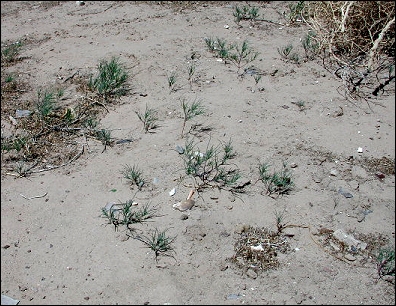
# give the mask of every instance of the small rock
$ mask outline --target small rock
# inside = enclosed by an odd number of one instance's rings
[[[356,259],[354,256],[348,253],[344,255],[344,258],[350,261],[355,261]]]
[[[346,198],[351,198],[354,196],[346,190],[345,190],[340,187],[338,191],[338,193],[342,195]]]
[[[17,118],[26,117],[30,115],[31,113],[31,111],[29,110],[21,110],[17,109],[16,112],[16,116]]]
[[[314,176],[313,179],[315,183],[321,183],[322,180],[323,179],[318,176]]]
[[[181,220],[187,220],[189,218],[187,214],[182,214],[180,217]]]
[[[359,147],[358,146],[357,152],[359,153],[363,153],[363,148]]]
[[[1,297],[1,305],[18,305],[20,301],[9,297],[5,295],[2,294]]]
[[[176,150],[179,154],[183,154],[184,152],[184,148],[180,147],[182,146],[177,145],[176,148]]]
[[[352,248],[352,246],[357,249],[364,250],[366,249],[367,245],[367,243],[361,241],[354,238],[353,235],[350,235],[344,232],[343,230],[339,229],[333,232],[333,237],[335,238],[346,245],[350,248]]]
[[[380,179],[384,179],[385,177],[385,175],[381,172],[376,172],[375,175]]]
[[[9,118],[11,122],[13,125],[17,125],[18,124],[17,120],[10,115],[9,114]]]
[[[242,296],[239,294],[230,294],[227,296],[227,300],[235,300],[240,298]]]
[[[249,278],[256,279],[258,275],[257,274],[254,270],[250,269],[248,269],[246,273]]]
[[[173,188],[173,189],[169,191],[169,196],[173,196],[176,192],[176,188]]]
[[[228,264],[224,261],[222,261],[219,266],[220,271],[224,271],[228,269]]]
[[[235,233],[240,234],[244,232],[247,232],[249,230],[250,226],[245,224],[238,224],[237,226],[236,224]]]
[[[336,252],[340,251],[340,249],[336,244],[331,241],[329,243],[332,248],[336,251],[338,251]]]
[[[338,171],[336,169],[332,169],[330,172],[330,175],[335,176],[339,175],[338,174]]]
[[[299,166],[297,164],[293,162],[293,163],[290,164],[290,168],[295,168]]]
[[[366,171],[363,167],[355,165],[354,165],[351,170],[351,172],[352,176],[361,178],[366,179],[368,178],[368,175]]]

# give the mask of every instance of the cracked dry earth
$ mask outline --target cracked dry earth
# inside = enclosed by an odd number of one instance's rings
[[[276,49],[292,42],[303,55],[300,40],[307,30],[304,25],[290,26],[267,22],[252,24],[244,20],[239,27],[233,20],[233,5],[243,6],[247,2],[194,2],[190,5],[164,2],[88,1],[81,7],[74,1],[1,1],[1,42],[25,40],[19,59],[14,65],[2,68],[2,72],[17,74],[24,88],[10,104],[2,105],[1,121],[2,137],[16,133],[18,128],[10,119],[21,104],[32,108],[39,87],[61,84],[65,89],[64,105],[75,105],[83,94],[72,76],[78,71],[80,78],[94,72],[100,60],[116,56],[131,69],[131,92],[106,105],[108,112],[102,112],[100,127],[111,129],[114,139],[132,139],[103,148],[101,141],[77,135],[70,140],[77,152],[84,151],[77,159],[60,167],[50,168],[70,158],[65,149],[48,153],[26,178],[13,175],[12,152],[2,153],[1,192],[1,293],[19,301],[20,305],[39,304],[391,304],[395,302],[394,276],[378,279],[375,255],[379,248],[395,244],[395,106],[393,93],[383,95],[373,102],[348,101],[336,90],[343,84],[315,60],[297,64],[283,60]],[[195,140],[200,150],[230,141],[237,155],[231,162],[240,169],[242,190],[236,193],[226,189],[206,188],[194,194],[194,206],[184,212],[173,209],[173,205],[186,199],[195,181],[185,175],[183,160],[175,147],[185,147],[187,137],[182,137],[182,98],[189,102],[200,98],[207,111],[187,123],[188,138]],[[126,229],[120,225],[117,231],[101,215],[101,209],[111,202],[124,202],[132,198],[139,208],[149,203],[159,208],[159,216],[132,226],[136,232],[146,234],[156,228],[175,238],[173,257],[157,256],[138,239],[128,238]],[[233,43],[247,39],[260,56],[250,64],[263,73],[258,84],[250,73],[238,78],[237,67],[219,61],[207,48],[204,37],[219,37]],[[289,164],[294,186],[290,193],[278,197],[267,195],[258,174],[259,163],[268,162],[274,170]],[[282,14],[288,2],[248,2],[257,6],[267,19],[283,23]],[[121,173],[124,165],[138,165],[147,181],[140,190],[133,188]],[[147,105],[158,110],[158,127],[146,134],[136,113],[144,110]],[[170,92],[167,79],[173,70],[177,73],[176,90]],[[358,246],[339,240],[334,233],[341,233],[359,241]],[[195,63],[196,70],[190,88],[187,67]],[[280,213],[286,226],[277,236],[277,217]],[[266,259],[269,269],[259,269],[257,263]],[[304,110],[297,105],[304,100]],[[174,196],[168,193],[175,187]]]

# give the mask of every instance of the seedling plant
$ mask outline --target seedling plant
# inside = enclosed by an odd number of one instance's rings
[[[234,44],[234,48],[237,52],[228,54],[228,58],[231,62],[237,66],[238,70],[237,72],[239,73],[240,69],[256,59],[259,54],[258,52],[253,51],[253,50],[249,45],[247,41],[245,40],[240,47],[238,44]]]
[[[377,270],[379,278],[381,278],[384,276],[388,275],[395,276],[395,252],[394,248],[389,247],[387,248],[381,248],[378,253],[376,257],[377,263]]]
[[[125,178],[129,180],[131,185],[135,185],[137,186],[140,191],[145,183],[145,181],[143,177],[143,172],[135,165],[131,166],[127,164],[126,164],[121,172]]]
[[[99,95],[103,97],[104,101],[107,101],[109,97],[114,96],[119,96],[124,95],[127,91],[126,84],[129,78],[129,74],[127,70],[117,57],[112,57],[109,61],[103,60],[99,63],[98,68],[98,72],[97,76],[93,78],[91,74],[91,76],[88,85],[89,89],[96,91]]]
[[[108,223],[114,225],[116,232],[120,225],[124,225],[129,229],[131,224],[141,223],[158,216],[158,207],[146,204],[142,207],[138,208],[133,200],[129,200],[124,203],[116,203],[108,207],[102,207],[102,217],[108,218]]]
[[[193,140],[188,140],[187,138],[185,147],[182,156],[184,160],[185,170],[186,174],[194,178],[197,190],[207,187],[216,187],[218,188],[231,187],[231,189],[241,176],[238,168],[230,166],[229,161],[236,156],[232,146],[231,140],[222,146],[214,147],[209,141],[206,149],[203,153],[199,150]]]
[[[238,25],[241,20],[254,20],[260,15],[258,14],[259,8],[255,7],[244,6],[241,8],[237,6],[235,6],[235,11],[234,9],[233,16],[235,17],[235,21]]]
[[[156,260],[158,263],[158,258],[161,254],[163,256],[167,256],[174,258],[174,254],[175,252],[172,244],[175,241],[176,237],[171,237],[166,234],[167,230],[161,231],[156,228],[151,233],[150,237],[143,235],[134,237],[144,243],[147,247],[154,251]]]
[[[23,45],[21,41],[16,41],[16,42],[8,44],[1,48],[1,62],[7,65],[16,62],[20,53],[20,51]]]
[[[171,93],[177,90],[176,87],[177,75],[175,71],[172,71],[170,75],[167,78],[168,84],[169,90],[170,88],[170,93]]]
[[[186,124],[186,122],[197,116],[201,115],[205,113],[205,109],[202,104],[202,100],[194,100],[191,104],[187,102],[185,98],[182,98],[182,103],[181,101],[183,113],[183,124],[181,133],[181,137],[184,137],[184,132]]]
[[[158,121],[158,115],[157,117],[158,112],[155,109],[148,107],[147,103],[146,106],[144,113],[136,112],[138,111],[135,112],[139,119],[143,124],[143,128],[145,132],[146,133],[153,129],[157,128],[158,126],[156,122]]]
[[[264,183],[265,187],[265,191],[267,195],[276,194],[280,195],[287,194],[293,189],[294,185],[291,174],[287,168],[286,164],[284,162],[282,169],[278,172],[274,171],[271,175],[269,172],[269,163],[261,163],[259,166],[259,179]]]

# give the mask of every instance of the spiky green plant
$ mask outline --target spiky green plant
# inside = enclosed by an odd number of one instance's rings
[[[231,188],[238,180],[241,177],[239,169],[234,167],[230,167],[229,162],[232,159],[236,156],[231,143],[231,140],[222,146],[215,147],[208,142],[207,146],[205,151],[201,152],[197,147],[193,140],[189,140],[187,139],[182,157],[184,161],[185,169],[186,174],[191,176],[195,179],[199,179],[197,182],[198,188],[215,187],[222,188],[226,186]]]
[[[9,45],[3,46],[5,47],[1,49],[1,61],[7,63],[12,63],[16,61],[20,53],[20,51],[23,45],[21,41],[16,41],[18,42],[10,43]]]
[[[231,44],[227,44],[227,40],[223,39],[217,37],[216,42],[216,50],[219,57],[223,59],[228,59],[230,54],[230,51],[235,47]]]
[[[228,58],[232,63],[236,65],[238,69],[238,74],[240,70],[240,69],[256,59],[259,54],[259,52],[255,52],[249,45],[247,41],[248,40],[245,40],[240,47],[237,43],[233,46],[236,51],[237,52],[228,54]]]
[[[88,86],[91,90],[95,90],[99,95],[103,96],[105,100],[112,95],[120,96],[127,92],[126,84],[128,80],[129,76],[128,70],[126,68],[120,61],[118,57],[112,57],[109,61],[105,60],[101,60],[98,66],[98,74],[94,79],[91,75]]]
[[[152,206],[148,203],[141,207],[135,206],[134,200],[129,200],[123,203],[115,203],[108,207],[102,207],[102,217],[108,218],[108,223],[114,225],[116,231],[120,225],[124,225],[129,228],[130,224],[141,223],[158,216],[158,206]]]
[[[287,194],[293,189],[294,185],[291,174],[287,168],[286,164],[284,162],[282,168],[279,172],[275,171],[271,174],[268,170],[269,170],[269,163],[260,163],[259,166],[259,179],[264,183],[266,190],[266,194],[270,195],[274,193],[279,195],[283,194]]]
[[[191,83],[194,74],[196,70],[196,67],[194,63],[191,63],[188,67],[188,76],[189,74],[188,81],[190,81]]]
[[[113,141],[111,135],[111,130],[105,129],[95,130],[95,137],[99,140],[101,141],[104,146],[102,153],[106,150],[107,146],[111,146],[113,143]]]
[[[211,52],[215,52],[216,48],[216,43],[215,39],[214,39],[211,37],[205,37],[204,39],[209,51]]]
[[[145,110],[144,113],[142,113],[135,111],[135,112],[139,119],[143,124],[143,128],[145,132],[146,133],[153,129],[157,128],[158,127],[157,123],[158,119],[158,113],[155,109],[151,108],[146,104]]]
[[[386,247],[388,248],[381,248],[378,252],[377,257],[376,255],[377,266],[377,270],[379,278],[381,278],[386,275],[391,275],[395,276],[395,249],[391,247]]]
[[[196,69],[196,67],[194,63],[191,63],[188,67],[188,80],[190,85],[190,89],[192,90],[192,86],[194,79],[193,77],[195,73]]]
[[[194,100],[191,104],[187,102],[185,98],[182,98],[182,102],[183,116],[183,124],[182,128],[181,137],[185,136],[184,135],[184,131],[186,124],[186,122],[197,116],[201,115],[205,113],[205,109],[202,104],[202,100]]]
[[[36,105],[39,116],[41,119],[48,117],[51,113],[56,107],[56,102],[57,102],[56,98],[56,94],[52,91],[51,90],[47,90],[39,89],[37,95],[38,99]]]
[[[255,20],[259,15],[258,13],[259,9],[260,8],[255,7],[243,6],[241,9],[240,7],[236,5],[233,14],[235,22],[238,23],[242,20],[250,20],[248,19]]]
[[[24,161],[20,161],[16,163],[14,170],[18,175],[20,177],[27,177],[30,173],[30,171],[32,167],[29,167]]]
[[[28,139],[27,137],[15,136],[17,137],[13,137],[10,139],[2,139],[1,142],[1,150],[7,151],[7,152],[14,149],[18,152],[22,150],[26,145],[28,141]]]
[[[293,2],[289,4],[289,9],[290,11],[286,16],[288,22],[293,23],[300,19],[300,18],[304,16],[305,3],[304,2],[306,1],[293,1]]]
[[[177,79],[177,75],[175,71],[172,71],[170,75],[167,78],[168,84],[169,90],[170,88],[170,93],[173,93],[171,92],[176,91],[176,87],[175,89]]]
[[[138,166],[135,165],[131,166],[127,164],[126,164],[121,172],[125,178],[129,180],[131,185],[133,185],[133,184],[137,186],[140,191],[145,183],[145,180],[144,180],[142,171],[140,170]]]
[[[294,47],[293,46],[290,42],[289,44],[280,48],[277,48],[278,53],[284,58],[288,59],[290,54]]]
[[[281,234],[283,230],[287,227],[287,222],[284,222],[284,216],[285,212],[284,211],[282,212],[275,211],[274,213],[276,218],[276,222],[277,232],[279,234]]]
[[[257,86],[262,77],[261,75],[257,74],[254,75],[255,85]]]
[[[15,80],[15,77],[11,74],[7,74],[5,77],[5,81],[6,83],[10,83]]]
[[[310,60],[314,59],[317,54],[318,54],[320,45],[317,41],[316,34],[314,31],[310,30],[304,37],[302,41],[302,43],[305,53],[306,58],[309,60]]]
[[[301,100],[300,100],[296,102],[290,102],[298,106],[300,111],[304,111],[305,109],[305,102]]]
[[[97,127],[99,124],[98,120],[92,117],[89,117],[84,120],[83,125],[85,127],[89,130],[94,131],[98,128]]]
[[[176,238],[176,236],[170,237],[166,235],[167,230],[161,231],[156,228],[151,232],[151,236],[147,236],[143,235],[135,238],[139,240],[145,244],[149,248],[154,251],[156,260],[157,262],[160,255],[164,256],[168,256],[174,258],[175,251],[172,245]]]

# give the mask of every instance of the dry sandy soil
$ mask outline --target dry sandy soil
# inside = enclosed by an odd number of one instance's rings
[[[2,139],[16,132],[20,118],[15,118],[15,111],[24,103],[32,108],[39,87],[61,85],[66,89],[62,103],[72,106],[83,95],[76,80],[96,71],[99,61],[116,56],[131,69],[130,93],[98,108],[104,110],[99,126],[110,130],[114,140],[129,139],[133,141],[105,147],[99,141],[78,135],[72,140],[77,153],[84,147],[83,154],[71,162],[48,158],[40,160],[27,177],[16,177],[9,151],[2,153],[1,200],[1,293],[25,304],[374,304],[395,304],[394,277],[378,278],[375,254],[382,247],[395,245],[395,121],[394,82],[389,85],[392,90],[371,102],[346,100],[339,89],[342,83],[317,60],[296,63],[282,59],[277,49],[291,42],[303,58],[300,40],[308,30],[304,25],[286,26],[282,13],[288,9],[287,2],[251,2],[269,22],[234,22],[234,5],[244,6],[246,2],[198,3],[186,5],[155,2],[88,1],[81,7],[74,1],[1,1],[1,42],[24,40],[20,61],[2,70],[2,83],[5,72],[17,74],[26,86],[19,94],[15,107],[2,108]],[[175,146],[185,147],[187,138],[195,140],[199,151],[231,141],[236,154],[232,162],[241,174],[238,193],[226,188],[204,188],[194,194],[195,206],[183,213],[173,208],[174,204],[185,199],[195,181],[185,174],[182,156]],[[268,247],[268,239],[260,242],[273,252],[276,268],[261,271],[239,257],[240,267],[231,260],[237,253],[236,247],[243,237],[265,227],[276,234],[277,216],[290,226],[279,233],[279,241]],[[259,83],[248,72],[239,78],[236,65],[219,61],[207,48],[204,37],[220,38],[239,43],[246,39],[259,55],[251,64],[263,73]],[[101,209],[108,203],[121,203],[133,199],[137,204],[136,209],[148,204],[158,208],[158,217],[134,225],[131,232],[121,225],[118,230],[103,217]],[[277,196],[266,194],[264,183],[259,180],[259,165],[266,162],[276,171],[285,162],[291,172],[294,188],[287,194]],[[174,238],[172,256],[158,256],[131,233],[148,236],[156,228]],[[187,122],[186,135],[181,136],[183,119],[181,101],[201,100],[207,111]],[[146,106],[158,110],[158,127],[146,134],[136,112],[143,112]],[[125,165],[138,165],[146,182],[140,191],[121,174]],[[359,240],[361,248],[334,240],[336,230]],[[167,79],[173,71],[177,73],[176,87],[171,92]],[[188,81],[188,68],[194,62],[196,69],[191,86]],[[247,251],[258,242],[245,240]],[[176,193],[171,197],[169,192],[176,187]],[[14,127],[10,114],[18,122]]]

